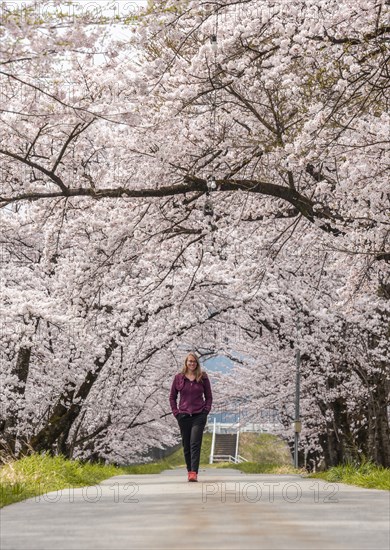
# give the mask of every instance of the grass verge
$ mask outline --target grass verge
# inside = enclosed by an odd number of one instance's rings
[[[126,474],[141,474],[158,473],[165,469],[169,469],[170,465],[163,461],[156,463],[138,465],[123,467],[92,463],[83,463],[77,460],[69,460],[60,455],[53,457],[45,453],[41,454],[36,453],[18,460],[7,462],[0,470],[0,508],[4,506],[49,492],[61,490],[67,488],[74,488],[98,484],[103,480],[111,477]]]
[[[338,482],[366,488],[373,488],[377,489],[390,490],[390,469],[378,466],[369,462],[365,462],[358,466],[351,465],[349,464],[332,467],[328,471],[311,474],[307,477],[320,478],[330,482]]]

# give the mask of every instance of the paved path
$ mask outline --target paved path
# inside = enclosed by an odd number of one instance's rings
[[[233,469],[210,469],[200,470],[199,483],[188,483],[183,469],[170,470],[160,474],[113,477],[96,486],[50,493],[5,507],[1,512],[1,550],[33,550],[142,549],[219,550],[240,549],[293,550],[345,550],[389,550],[390,492],[358,488],[341,484],[327,484],[321,480],[302,478],[296,475],[273,475],[245,474]]]

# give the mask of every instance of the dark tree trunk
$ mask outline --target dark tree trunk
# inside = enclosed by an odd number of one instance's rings
[[[76,394],[74,388],[66,391],[62,394],[47,423],[36,435],[32,437],[29,443],[32,450],[36,452],[46,451],[53,454],[56,445],[58,451],[67,456],[69,455],[69,449],[67,443],[68,436],[73,424],[78,417],[82,409],[82,405],[88,396],[102,369],[118,345],[116,341],[112,340],[106,351],[104,359],[95,359],[95,370],[88,372],[83,383]],[[73,402],[77,399],[77,403]]]
[[[17,432],[20,415],[23,410],[25,405],[24,400],[25,391],[29,370],[31,355],[31,347],[23,347],[19,349],[15,365],[10,374],[18,378],[11,389],[11,394],[10,403],[4,420],[2,424],[2,432],[0,442],[2,449],[6,454],[15,455],[16,448],[16,444],[18,437]]]
[[[389,379],[390,367],[388,355],[390,336],[390,317],[388,308],[380,307],[376,310],[386,327],[381,334],[368,334],[368,348],[376,351],[383,341],[387,342],[387,349],[386,358],[374,365],[375,369],[373,373],[367,377],[370,385],[369,390],[368,417],[369,421],[368,432],[369,450],[369,458],[379,465],[390,468],[390,434],[389,417],[390,395],[390,381]],[[385,259],[386,265],[383,270],[379,272],[378,283],[378,296],[388,304],[390,299],[390,285],[388,265],[389,263],[389,258]]]
[[[389,383],[385,376],[381,376],[379,372],[371,379],[372,390],[370,394],[368,406],[368,457],[377,464],[385,467],[390,468],[390,432],[388,412],[389,400]]]
[[[337,397],[331,402],[318,401],[318,405],[324,418],[327,419],[330,410],[333,418],[331,423],[326,419],[326,431],[320,437],[320,443],[323,449],[325,464],[327,468],[344,463],[353,458],[358,458],[357,446],[350,428],[350,420],[346,402],[344,397]],[[327,382],[330,389],[337,389],[338,381],[333,377],[329,377]]]

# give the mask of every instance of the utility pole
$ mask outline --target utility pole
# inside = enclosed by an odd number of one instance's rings
[[[296,354],[296,374],[295,397],[295,411],[294,430],[295,434],[294,443],[294,467],[298,469],[298,456],[299,434],[301,432],[300,409],[300,359],[301,361],[300,352],[298,339],[299,333],[299,321],[297,321],[297,331]]]

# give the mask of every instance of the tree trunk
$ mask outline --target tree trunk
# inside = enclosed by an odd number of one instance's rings
[[[390,468],[390,432],[388,412],[389,400],[389,383],[385,376],[381,376],[379,373],[372,377],[372,392],[371,390],[368,406],[368,457],[377,464],[385,467]]]
[[[10,402],[5,419],[2,424],[2,431],[0,444],[4,452],[11,455],[15,455],[18,436],[17,432],[19,417],[25,406],[24,400],[26,384],[28,375],[31,356],[31,347],[21,347],[18,353],[15,366],[11,371],[11,376],[16,376],[17,380],[10,390],[11,392]]]
[[[118,344],[113,338],[106,350],[104,359],[95,359],[95,370],[88,372],[76,395],[74,388],[68,390],[62,394],[47,423],[36,435],[32,437],[29,443],[32,450],[36,452],[46,451],[53,454],[55,445],[57,444],[57,450],[67,456],[69,455],[69,450],[67,444],[67,439],[72,426],[75,421],[78,417],[82,409],[82,405],[88,396],[102,369],[118,345]],[[71,403],[70,406],[63,403]],[[78,403],[73,403],[75,399]]]

